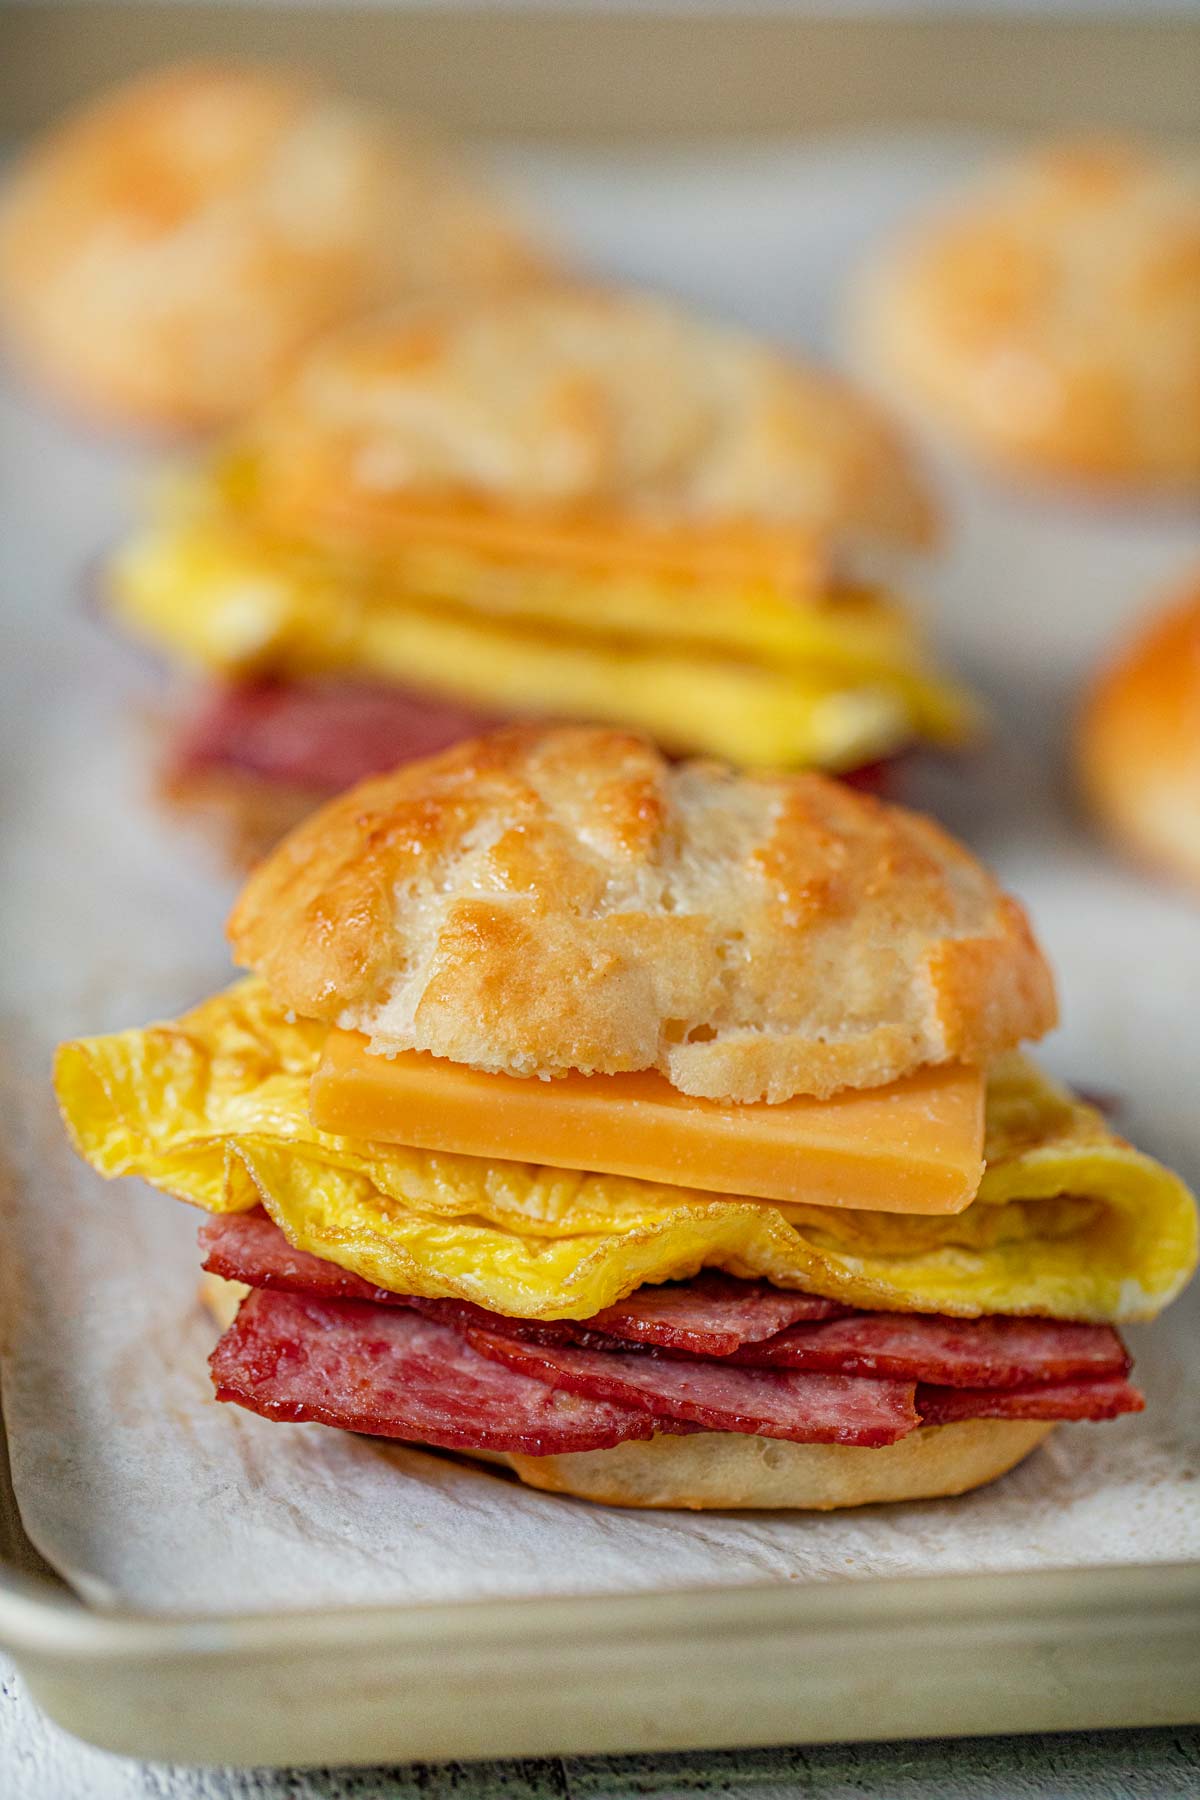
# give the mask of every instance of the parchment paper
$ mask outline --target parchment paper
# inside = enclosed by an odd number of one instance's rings
[[[88,563],[119,531],[145,454],[84,436],[11,391],[0,399],[3,510],[4,965],[6,1130],[4,1401],[17,1491],[27,1528],[43,1553],[90,1598],[165,1610],[234,1609],[1063,1566],[1200,1557],[1200,1384],[1193,1379],[1200,1293],[1130,1335],[1149,1409],[1113,1424],[1067,1426],[1013,1476],[962,1500],[815,1517],[619,1513],[535,1494],[473,1465],[310,1427],[278,1427],[212,1402],[204,1362],[215,1333],[196,1305],[195,1214],[133,1182],[106,1186],[76,1163],[60,1134],[46,1082],[56,1038],[133,1024],[182,1009],[229,976],[219,925],[231,891],[200,850],[151,815],[139,715],[156,689],[156,674],[84,616],[79,602]],[[939,458],[955,538],[930,598],[944,649],[994,698],[998,726],[991,748],[966,768],[923,773],[909,790],[980,847],[1028,902],[1060,975],[1067,1023],[1044,1053],[1059,1074],[1118,1097],[1122,1130],[1200,1180],[1200,906],[1111,863],[1071,818],[1061,749],[1076,680],[1122,620],[1200,557],[1200,523],[1177,513],[1110,509],[1007,491]],[[652,281],[808,347],[836,347],[840,282],[864,245],[923,196],[956,177],[979,147],[945,140],[847,143],[699,159],[512,156],[507,173],[598,267]]]

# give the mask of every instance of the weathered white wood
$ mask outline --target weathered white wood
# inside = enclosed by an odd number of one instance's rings
[[[1024,1800],[1195,1800],[1200,1793],[1200,1729],[1020,1738],[703,1753],[631,1758],[569,1758],[472,1764],[410,1765],[393,1769],[295,1770],[188,1769],[135,1763],[91,1749],[61,1731],[39,1714],[10,1665],[0,1662],[0,1797],[4,1800],[442,1800],[685,1800],[689,1796],[720,1796],[720,1800]]]

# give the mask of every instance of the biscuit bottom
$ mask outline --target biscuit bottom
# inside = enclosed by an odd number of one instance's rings
[[[539,1457],[487,1451],[453,1452],[509,1469],[525,1484],[546,1492],[570,1495],[605,1505],[684,1510],[779,1509],[829,1511],[850,1506],[957,1496],[1007,1473],[1050,1435],[1053,1421],[971,1419],[947,1425],[922,1427],[892,1445],[869,1449],[833,1444],[799,1444],[777,1439],[728,1433],[702,1433],[629,1441],[610,1449]],[[231,1326],[247,1286],[205,1273],[200,1282],[200,1299],[223,1330]]]
[[[946,1497],[961,1494],[1005,1474],[1041,1443],[1055,1427],[1047,1421],[972,1419],[948,1425],[920,1428],[893,1445],[869,1449],[832,1444],[801,1444],[755,1436],[709,1433],[626,1442],[611,1449],[542,1457],[471,1451],[473,1457],[507,1466],[526,1484],[547,1492],[567,1494],[606,1505],[697,1510],[728,1509],[831,1510],[874,1503]]]

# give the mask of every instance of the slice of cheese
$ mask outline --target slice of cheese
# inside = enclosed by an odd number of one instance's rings
[[[500,559],[565,568],[632,568],[667,576],[775,582],[787,595],[810,594],[828,584],[831,562],[827,540],[819,533],[802,527],[753,522],[707,525],[697,522],[661,524],[612,511],[521,508],[459,499],[443,502],[401,498],[392,490],[366,488],[356,476],[357,452],[345,455],[339,450],[326,457],[310,457],[253,485],[246,511],[271,530],[302,542],[348,541],[356,545],[393,546],[416,542],[483,551]]]
[[[310,1115],[317,1128],[340,1135],[501,1160],[632,1177],[715,1193],[856,1209],[919,1214],[947,1214],[964,1210],[978,1191],[983,1172],[985,1075],[957,1064],[923,1069],[888,1087],[844,1091],[825,1101],[801,1096],[777,1105],[729,1105],[683,1095],[656,1072],[587,1076],[576,1074],[550,1083],[482,1072],[419,1052],[374,1055],[358,1033],[331,1031],[310,1089]]]

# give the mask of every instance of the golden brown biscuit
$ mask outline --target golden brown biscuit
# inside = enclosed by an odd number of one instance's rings
[[[741,332],[699,321],[676,306],[644,294],[560,286],[406,312],[355,327],[320,348],[255,424],[255,493],[261,511],[293,532],[433,532],[445,508],[454,508],[456,535],[470,530],[482,545],[496,515],[523,525],[528,553],[536,555],[540,533],[567,533],[576,546],[591,528],[597,557],[626,557],[639,567],[653,554],[662,568],[724,556],[728,573],[770,565],[771,534],[780,560],[795,564],[798,529],[807,543],[925,545],[935,530],[933,504],[908,452],[873,407],[828,374],[802,366]]]
[[[1167,156],[1133,144],[1104,138],[1048,145],[967,192],[956,208],[912,231],[870,276],[863,290],[860,325],[868,355],[886,379],[980,452],[1028,472],[1108,483],[1190,490],[1200,484],[1200,159]]]
[[[880,1450],[829,1444],[801,1444],[749,1435],[702,1433],[628,1442],[608,1450],[534,1457],[481,1451],[460,1453],[510,1469],[526,1484],[543,1491],[572,1495],[602,1504],[653,1508],[834,1510],[850,1506],[959,1495],[1005,1474],[1043,1441],[1055,1427],[1045,1421],[974,1419],[942,1426],[925,1427]],[[200,1281],[200,1299],[223,1331],[230,1327],[248,1287],[207,1273]]]
[[[500,286],[530,277],[534,259],[515,229],[440,152],[344,101],[328,97],[291,71],[202,62],[156,71],[99,99],[34,144],[11,175],[0,213],[0,303],[17,355],[70,403],[106,419],[170,428],[208,427],[238,416],[264,396],[318,332],[377,305],[446,288]]]
[[[1115,836],[1141,857],[1200,884],[1200,581],[1198,577],[1178,601],[1141,624],[1098,676],[1086,700],[1077,735],[1077,760],[1082,785],[1095,814]]]
[[[475,1067],[524,1075],[659,1069],[683,1092],[742,1103],[884,1084],[921,1065],[957,1059],[977,1064],[1054,1024],[1053,982],[1021,909],[968,853],[932,823],[816,775],[740,777],[713,763],[670,764],[644,740],[601,729],[510,729],[361,785],[303,823],[252,876],[229,922],[236,960],[261,972],[282,1005],[368,1033],[380,1048],[416,1047]]]

